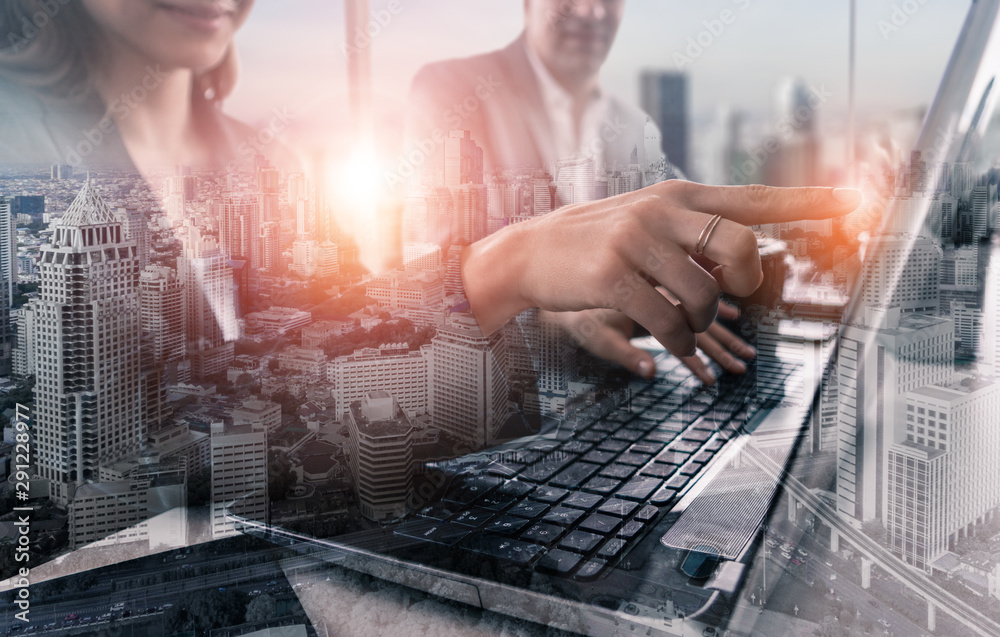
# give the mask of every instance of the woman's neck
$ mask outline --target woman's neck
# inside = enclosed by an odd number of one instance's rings
[[[158,169],[175,165],[197,165],[206,163],[209,155],[208,149],[196,133],[192,108],[192,72],[188,69],[168,69],[126,51],[112,51],[111,62],[103,74],[96,79],[96,89],[115,122],[127,151],[141,172],[147,174]]]

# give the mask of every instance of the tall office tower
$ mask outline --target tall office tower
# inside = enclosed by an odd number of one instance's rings
[[[550,212],[553,208],[552,195],[550,186],[551,182],[547,173],[541,172],[536,174],[531,178],[532,190],[532,201],[533,215],[538,216]]]
[[[407,512],[407,502],[413,490],[413,428],[408,417],[388,392],[377,390],[366,394],[363,398],[350,404],[345,417],[350,432],[349,459],[361,515],[371,520],[380,521],[399,517]]]
[[[180,225],[185,218],[189,205],[196,199],[197,182],[195,177],[190,174],[190,169],[183,167],[177,167],[175,174],[167,177],[164,189],[164,198],[167,216],[176,225]]]
[[[10,310],[17,281],[18,269],[17,258],[16,222],[12,209],[11,202],[7,198],[0,196],[0,375],[5,375],[11,373],[12,361],[13,331],[10,319]]]
[[[261,268],[260,242],[261,222],[259,200],[253,195],[234,195],[225,197],[214,205],[219,223],[219,236],[220,248],[228,258],[246,260],[254,272]]]
[[[56,164],[52,164],[50,171],[50,180],[61,180],[70,179],[73,175],[73,170],[72,166],[63,164],[62,165]]]
[[[99,465],[139,451],[145,437],[145,424],[140,421],[140,318],[138,254],[134,243],[125,241],[120,221],[99,195],[93,182],[88,180],[57,225],[51,242],[41,248],[39,297],[33,302],[36,367],[35,402],[35,450],[40,476],[50,481],[50,496],[63,506],[71,499],[77,486],[98,478]]]
[[[863,301],[865,305],[884,308],[899,307],[902,312],[936,312],[939,304],[939,270],[943,253],[937,241],[929,238],[898,235],[881,235],[876,238],[877,244],[870,249],[879,257],[867,260],[863,267]]]
[[[641,178],[639,171],[635,170],[619,171],[617,170],[607,176],[607,196],[611,197],[637,190],[640,186]]]
[[[304,174],[296,172],[289,174],[286,181],[287,195],[287,200],[291,206],[300,199],[309,199],[308,184]]]
[[[505,344],[502,329],[488,337],[483,335],[474,317],[470,315],[455,314],[446,325],[440,328],[431,343],[428,366],[429,396],[429,411],[436,426],[468,445],[478,449],[494,442],[507,418],[507,402],[509,393],[503,371],[506,366]]]
[[[437,244],[431,243],[405,243],[403,261],[405,268],[409,270],[438,270],[442,264],[442,253],[440,248]]]
[[[140,271],[149,265],[151,246],[150,234],[146,217],[142,212],[136,209],[119,207],[115,209],[115,215],[121,224],[125,239],[136,244],[139,261]]]
[[[805,407],[814,407],[810,413],[807,431],[809,450],[813,452],[820,451],[824,437],[822,411],[819,407],[816,390],[827,375],[826,363],[832,354],[838,329],[837,325],[831,323],[788,318],[778,311],[771,311],[758,323],[757,342],[757,390],[759,399],[777,401],[783,404]],[[788,367],[796,370],[788,381],[784,380]],[[824,424],[836,432],[836,420]]]
[[[565,329],[551,322],[539,320],[536,314],[530,318],[518,321],[524,341],[531,355],[537,381],[537,399],[539,407],[543,412],[562,413],[564,407],[569,382],[572,376],[575,349]],[[536,400],[531,396],[530,401]]]
[[[186,341],[185,322],[186,318],[185,291],[176,271],[172,268],[160,266],[149,266],[140,273],[139,284],[141,307],[141,321],[142,331],[152,344],[152,358],[160,364],[180,361],[184,358],[186,351]]]
[[[278,194],[280,191],[280,172],[278,168],[270,165],[263,165],[258,167],[256,175],[257,183],[257,192],[265,194]]]
[[[840,441],[838,450],[837,505],[839,513],[857,525],[876,518],[885,520],[886,469],[885,464],[888,447],[895,442],[893,428],[905,409],[905,394],[918,387],[945,382],[951,377],[954,357],[954,328],[951,320],[913,313],[903,315],[895,308],[888,311],[880,325],[875,327],[845,325],[838,347],[837,378],[840,403],[838,422]]]
[[[927,166],[919,150],[912,151],[908,167],[908,181],[911,193],[923,193],[927,190],[928,182]]]
[[[311,200],[305,199],[299,199],[294,202],[295,218],[295,238],[305,240],[309,239],[310,233],[310,225],[312,217],[312,204]]]
[[[267,458],[268,452],[266,431],[262,426],[256,427],[249,425],[225,427],[222,422],[214,422],[211,426],[211,521],[213,538],[233,536],[240,534],[234,522],[226,518],[226,509],[239,516],[261,523],[267,524],[269,511]]]
[[[397,344],[384,344],[376,348],[365,348],[356,350],[350,355],[337,357],[327,365],[327,377],[333,387],[333,395],[336,401],[336,408],[341,415],[345,415],[351,404],[363,398],[369,392],[382,389],[391,395],[410,418],[426,413],[428,408],[427,360],[422,351],[410,351],[405,343]]]
[[[486,208],[486,186],[471,184],[466,184],[449,188],[453,197],[451,238],[453,242],[461,242],[473,243],[486,236],[487,221]]]
[[[778,85],[775,97],[774,119],[776,126],[773,132],[778,140],[777,149],[769,146],[766,150],[766,163],[763,168],[766,183],[782,186],[802,186],[815,184],[819,176],[819,144],[816,126],[816,110],[811,102],[814,100],[813,93],[800,78],[785,78]]]
[[[320,256],[319,251],[319,242],[303,238],[299,238],[293,242],[292,249],[292,262],[289,266],[290,271],[300,276],[308,278],[315,276],[319,261]]]
[[[466,244],[461,243],[452,246],[448,249],[446,265],[445,282],[445,295],[462,294],[464,289],[461,277],[461,253]]]
[[[261,271],[271,275],[280,275],[284,270],[282,260],[281,239],[280,222],[276,221],[268,221],[261,224],[261,253],[262,257],[261,266]]]
[[[445,139],[444,150],[444,186],[449,187],[461,186],[469,183],[483,185],[483,168],[484,164],[483,151],[471,137],[471,132],[462,130],[451,130]]]
[[[974,183],[974,172],[971,164],[964,162],[957,162],[952,165],[952,173],[950,194],[957,199],[968,202]]]
[[[921,387],[906,394],[905,439],[890,447],[888,454],[888,502],[886,524],[888,542],[894,553],[907,563],[930,573],[934,561],[947,551],[954,550],[956,541],[970,535],[975,525],[992,519],[1000,502],[1000,453],[1000,429],[994,425],[996,415],[1000,410],[1000,384],[965,377],[946,384]]]
[[[430,234],[428,230],[428,201],[425,193],[417,193],[406,197],[402,222],[402,239],[404,243],[426,243]]]
[[[203,237],[199,228],[189,224],[189,232],[182,255],[178,259],[178,274],[183,286],[185,297],[188,352],[192,360],[192,375],[198,379],[226,370],[234,357],[234,341],[240,336],[235,311],[232,268],[212,237]]]
[[[594,200],[595,172],[595,166],[591,158],[583,157],[557,161],[555,166],[556,182],[555,180],[557,202],[553,207],[561,206]]]
[[[990,226],[990,218],[997,203],[997,192],[995,184],[984,184],[973,187],[971,194],[971,227],[966,229],[963,234],[964,242],[977,242],[986,237]]]
[[[953,195],[946,193],[938,193],[934,198],[932,215],[940,228],[940,236],[943,241],[950,244],[954,241],[957,223],[958,205],[958,198]]]
[[[20,378],[26,378],[35,374],[36,366],[36,351],[37,337],[35,333],[35,300],[31,300],[21,308],[18,319],[16,342],[12,352],[12,374]]]
[[[318,245],[318,257],[316,271],[316,276],[321,279],[329,279],[338,276],[340,271],[340,265],[339,250],[337,244],[327,240]]]
[[[258,207],[260,212],[259,216],[261,223],[270,222],[280,222],[282,216],[281,212],[280,197],[278,193],[257,193]]]
[[[642,73],[640,79],[640,103],[643,110],[651,116],[661,133],[663,149],[669,161],[685,173],[689,173],[688,146],[688,76],[682,72],[649,70]]]

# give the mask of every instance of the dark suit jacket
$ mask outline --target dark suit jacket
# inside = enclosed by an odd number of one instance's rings
[[[523,34],[504,49],[476,56],[433,63],[422,68],[413,80],[408,106],[408,148],[435,138],[434,131],[446,132],[455,129],[469,130],[474,141],[483,148],[485,169],[549,168],[556,159],[552,127],[534,71],[528,59]],[[613,163],[628,164],[633,149],[637,149],[640,162],[644,157],[644,135],[648,125],[655,127],[643,111],[611,96],[607,116],[600,129],[605,144],[604,157],[609,168]],[[440,144],[436,144],[436,159],[440,157]]]

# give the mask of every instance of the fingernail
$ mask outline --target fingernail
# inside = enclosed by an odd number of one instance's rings
[[[750,358],[754,358],[757,354],[756,350],[751,346],[745,344],[742,348],[742,352],[745,357]]]
[[[652,376],[654,371],[654,366],[652,362],[648,360],[644,359],[640,360],[637,366],[637,371],[639,375],[645,378],[648,378]]]
[[[741,361],[737,359],[733,359],[730,363],[729,368],[730,371],[741,374],[746,372],[747,368],[745,364]]]
[[[832,196],[839,202],[856,207],[862,202],[862,194],[860,190],[849,188],[837,188],[832,191]]]

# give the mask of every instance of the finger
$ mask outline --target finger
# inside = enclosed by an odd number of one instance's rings
[[[741,374],[746,372],[747,368],[746,364],[735,356],[708,332],[697,335],[698,346],[704,353],[717,363],[724,369],[732,373]]]
[[[739,308],[733,304],[720,300],[718,307],[718,318],[732,320],[738,319],[740,315]]]
[[[757,354],[756,350],[737,335],[719,323],[713,323],[706,333],[709,335],[723,347],[744,360],[752,360]]]
[[[718,214],[727,219],[745,225],[786,222],[799,220],[832,218],[848,214],[860,205],[863,197],[861,192],[855,189],[802,187],[798,188],[781,188],[758,185],[738,186],[707,186],[686,181],[684,187],[678,189],[681,199],[689,209],[712,215]]]
[[[580,339],[580,344],[591,353],[601,358],[621,365],[636,374],[644,378],[651,378],[655,371],[655,364],[652,356],[647,352],[631,345],[623,332],[611,326],[603,325],[595,330],[592,334],[585,339]]]
[[[693,332],[704,332],[716,318],[721,288],[717,280],[708,272],[692,260],[691,256],[679,246],[668,242],[657,245],[650,245],[647,250],[636,250],[629,253],[629,258],[636,269],[661,286],[667,297],[679,303],[679,308]]]
[[[696,339],[680,309],[669,302],[662,294],[646,281],[642,280],[638,282],[625,298],[621,299],[618,309],[646,328],[650,334],[676,356],[691,356],[696,350]]]
[[[712,385],[716,381],[715,376],[706,363],[697,355],[679,357],[682,363],[687,367],[706,385]]]

